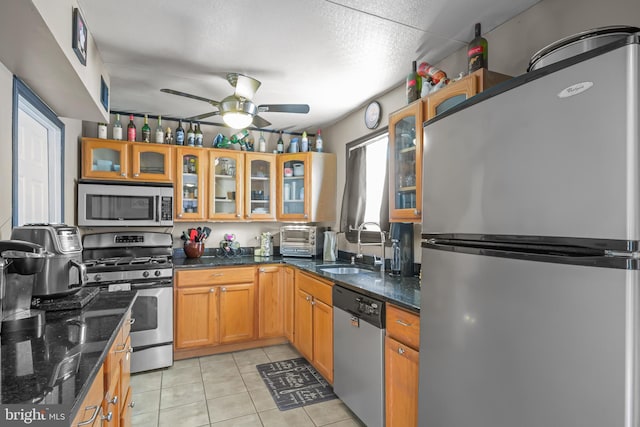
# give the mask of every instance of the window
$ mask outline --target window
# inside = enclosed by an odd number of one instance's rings
[[[386,128],[346,145],[346,178],[343,200],[340,226],[348,241],[353,243],[357,241],[357,227],[364,222],[373,222],[379,224],[383,231],[388,229],[388,129]],[[363,242],[379,241],[379,227],[367,225],[365,229],[371,231],[370,233],[363,232],[361,238]]]
[[[13,176],[12,225],[17,226],[29,223],[63,223],[64,209],[64,125],[50,109],[18,78],[14,76],[13,95]]]

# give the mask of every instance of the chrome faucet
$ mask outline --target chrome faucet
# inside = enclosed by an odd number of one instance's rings
[[[357,243],[358,247],[356,257],[360,259],[363,258],[363,255],[361,247],[364,246],[375,246],[380,245],[381,249],[381,258],[377,258],[374,254],[373,256],[374,260],[374,266],[380,265],[380,272],[383,273],[385,272],[385,232],[381,228],[379,224],[374,222],[363,222],[358,228]],[[375,242],[373,243],[362,243],[361,238],[361,233],[366,225],[374,225],[380,228],[380,243]]]

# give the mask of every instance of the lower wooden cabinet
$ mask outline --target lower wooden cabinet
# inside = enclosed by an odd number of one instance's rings
[[[219,344],[219,338],[217,324],[217,306],[216,287],[212,286],[202,286],[175,290],[176,298],[176,311],[177,317],[175,323],[175,348],[188,348]]]
[[[284,334],[288,341],[292,343],[294,342],[294,307],[295,291],[294,268],[284,266],[281,271],[282,273],[284,309]]]
[[[255,329],[255,283],[248,283],[246,284],[232,284],[219,287],[219,319],[220,343],[224,344],[242,341],[247,341],[256,338]]]
[[[387,336],[385,340],[385,366],[386,412],[386,427],[404,427],[417,426],[418,410],[418,384],[419,352]]]
[[[282,267],[277,266],[259,266],[258,271],[259,319],[259,338],[278,337],[284,335],[284,314],[286,302],[285,299]]]
[[[256,328],[255,267],[241,267],[239,268],[227,268],[181,271],[176,272],[174,345],[176,349],[187,349],[249,341],[256,338]]]
[[[387,304],[386,317],[387,334],[385,338],[385,403],[386,427],[410,427],[417,426],[418,420],[419,349],[419,316],[396,307],[391,304]]]
[[[295,275],[294,328],[294,344],[298,350],[318,371],[328,382],[333,383],[333,330],[332,283],[315,277],[297,270]]]

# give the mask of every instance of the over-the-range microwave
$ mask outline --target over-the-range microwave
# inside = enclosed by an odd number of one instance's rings
[[[101,226],[173,226],[173,185],[169,183],[135,183],[107,181],[78,180],[78,225],[90,227]]]

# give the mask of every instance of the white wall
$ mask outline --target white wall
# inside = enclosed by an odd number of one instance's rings
[[[10,238],[12,211],[12,141],[12,98],[13,74],[0,62],[0,184],[0,222],[0,240],[4,240]]]
[[[531,56],[550,43],[567,36],[593,28],[612,25],[627,25],[640,27],[640,0],[613,0],[609,2],[594,0],[544,0],[484,36],[489,42],[489,69],[509,75],[516,76],[525,73]],[[366,135],[370,132],[364,125],[364,105],[323,132],[324,143],[328,151],[338,153],[337,184],[338,182],[337,206],[341,206],[345,177],[345,144]],[[373,98],[381,102],[384,116],[406,105],[405,86],[399,86],[384,94]],[[449,56],[436,65],[451,77],[455,77],[461,72],[466,70],[466,49],[462,49]],[[415,240],[414,249],[416,263],[420,261],[420,226],[415,226],[414,231]],[[343,236],[339,236],[339,248],[355,252],[355,245],[348,244]],[[380,127],[386,126],[388,122],[386,116]],[[375,247],[370,249],[366,253],[377,253]]]

